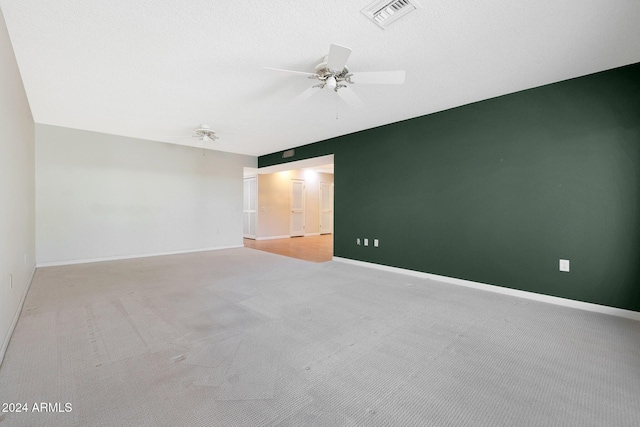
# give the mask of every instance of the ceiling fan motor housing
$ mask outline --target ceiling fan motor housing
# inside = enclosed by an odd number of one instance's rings
[[[315,68],[315,73],[318,77],[317,78],[322,81],[320,87],[324,87],[329,77],[334,77],[337,84],[334,90],[338,91],[337,90],[341,87],[346,87],[346,85],[340,83],[346,82],[347,83],[353,83],[350,79],[351,75],[346,65],[340,72],[336,72],[331,70],[327,67],[327,58],[325,57],[322,62],[318,64]]]

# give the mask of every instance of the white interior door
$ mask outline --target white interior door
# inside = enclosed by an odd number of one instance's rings
[[[291,180],[290,203],[290,236],[303,236],[305,233],[305,186],[303,180]]]
[[[333,184],[322,182],[320,184],[320,199],[319,203],[320,207],[320,234],[329,234],[333,232]]]
[[[257,195],[257,181],[256,177],[244,178],[244,188],[243,195],[244,193],[243,206],[243,236],[247,238],[256,238],[256,217]]]

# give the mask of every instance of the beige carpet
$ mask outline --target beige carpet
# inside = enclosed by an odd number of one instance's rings
[[[317,264],[244,248],[232,250],[38,269],[0,372],[0,402],[8,412],[0,412],[0,426],[635,426],[640,425],[640,326],[638,322],[333,262]]]

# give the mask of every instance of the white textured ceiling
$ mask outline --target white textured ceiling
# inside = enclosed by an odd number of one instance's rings
[[[201,145],[185,130],[207,122],[221,137],[207,148],[246,154],[260,155],[438,111],[505,94],[640,61],[640,0],[420,0],[424,6],[383,31],[359,12],[372,1],[206,0],[0,0],[35,121],[40,123],[188,145]],[[265,66],[311,72],[333,42],[354,49],[348,63],[351,72],[403,69],[408,73],[403,86],[358,86],[353,89],[367,105],[362,109],[349,109],[328,90],[293,108],[288,102],[314,82],[303,77],[283,77],[261,69]]]

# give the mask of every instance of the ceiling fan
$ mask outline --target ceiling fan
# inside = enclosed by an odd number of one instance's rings
[[[213,142],[219,138],[211,128],[208,124],[201,124],[198,128],[194,130],[190,129],[184,129],[193,133],[192,134],[191,137],[196,138],[200,141],[207,142]],[[178,136],[171,136],[168,138],[186,138],[189,136],[183,135]]]
[[[212,142],[220,138],[215,135],[215,132],[211,129],[209,125],[205,124],[201,124],[198,128],[193,131],[192,137],[197,137],[200,141],[207,142],[211,141]]]
[[[264,67],[265,69],[291,75],[298,75],[305,76],[311,79],[319,80],[319,82],[304,91],[291,102],[297,104],[307,99],[325,88],[335,91],[339,97],[352,107],[362,107],[363,103],[350,86],[356,84],[403,84],[405,80],[405,70],[370,72],[350,72],[346,65],[348,59],[352,51],[350,48],[334,44],[330,44],[329,54],[323,58],[322,62],[317,65],[313,73]]]
[[[209,142],[213,142],[219,138],[211,128],[206,124],[201,124],[198,128],[194,130],[190,129],[184,129],[192,132],[191,137],[199,139],[197,140],[202,142],[203,154],[204,156],[205,143]],[[167,138],[187,138],[190,136],[183,135],[181,136],[170,136]]]

